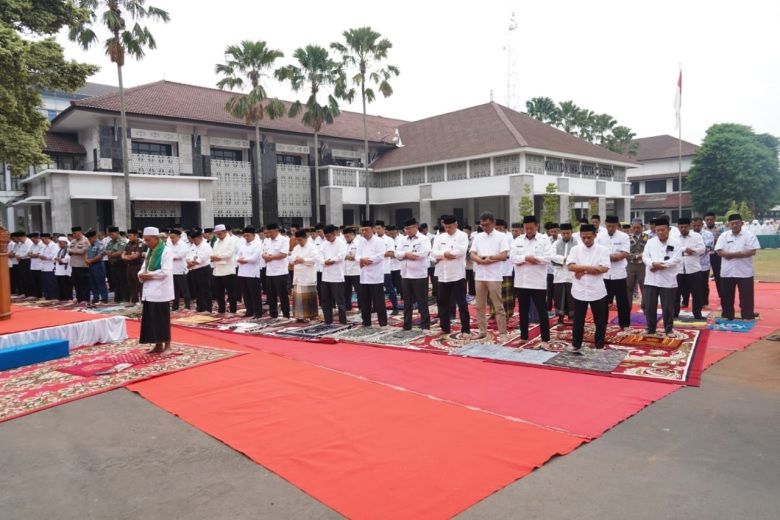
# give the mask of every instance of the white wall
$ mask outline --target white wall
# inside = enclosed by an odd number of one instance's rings
[[[679,163],[678,158],[667,158],[658,160],[646,161],[638,167],[628,171],[628,178],[631,179],[635,177],[653,175],[660,175],[676,173],[679,171]],[[682,157],[682,171],[686,172],[692,167],[693,157]]]

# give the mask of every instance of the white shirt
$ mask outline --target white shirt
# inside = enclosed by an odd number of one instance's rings
[[[34,245],[31,239],[25,238],[24,240],[16,244],[14,251],[15,257],[20,260],[28,259],[29,257],[30,250]]]
[[[431,244],[429,238],[418,232],[415,236],[409,237],[405,235],[399,238],[398,246],[396,248],[396,257],[399,261],[401,266],[401,274],[402,278],[411,279],[420,279],[428,277],[429,256],[431,251]],[[402,259],[407,252],[417,254],[417,259]]]
[[[701,271],[709,272],[711,265],[710,255],[714,252],[715,242],[714,235],[710,231],[703,227],[699,233],[702,237],[705,248],[705,253],[699,257]]]
[[[56,256],[59,249],[58,245],[51,240],[48,245],[41,243],[43,247],[40,253],[40,268],[42,272],[53,272],[55,269],[55,264],[54,259]]]
[[[678,269],[679,274],[689,274],[701,272],[701,264],[700,257],[705,254],[706,248],[702,236],[698,233],[691,230],[686,237],[681,234],[678,240],[680,242],[682,259]],[[695,251],[695,255],[686,255],[685,250],[689,248]]]
[[[730,230],[720,234],[714,251],[738,252],[742,252],[761,249],[761,247],[755,235],[743,228],[737,236]],[[733,259],[722,258],[720,277],[735,278],[748,278],[754,276],[753,257],[749,257]]]
[[[169,247],[171,252],[173,264],[173,275],[183,275],[187,273],[186,260],[190,251],[190,246],[180,239],[176,244],[170,243]]]
[[[387,250],[385,241],[376,235],[373,235],[370,240],[362,240],[358,245],[355,258],[358,262],[362,259],[368,259],[370,263],[361,268],[360,279],[360,284],[375,284],[384,283],[384,255]]]
[[[498,231],[494,229],[490,234],[483,232],[479,233],[473,241],[471,250],[481,257],[485,257],[494,256],[510,250],[510,244],[506,234]],[[475,281],[502,281],[502,266],[503,262],[495,262],[488,265],[474,263]]]
[[[174,300],[173,265],[173,255],[169,248],[165,246],[161,258],[161,265],[159,270],[151,271],[146,270],[146,261],[143,261],[139,274],[146,273],[153,275],[153,279],[144,280],[142,287],[142,301],[159,302],[168,302]]]
[[[566,261],[571,250],[578,243],[573,237],[567,242],[561,238],[552,245],[552,250],[551,263],[554,264],[554,274],[553,284],[572,283],[574,275],[566,266]],[[562,254],[558,254],[558,247],[562,245],[563,249]]]
[[[468,237],[465,232],[456,229],[455,232],[451,235],[445,231],[441,233],[435,238],[432,252],[432,256],[438,260],[437,266],[440,270],[438,276],[439,282],[454,282],[465,278],[465,259],[468,248]],[[445,251],[453,254],[456,258],[450,259],[444,257]]]
[[[212,248],[212,256],[216,256],[220,259],[213,262],[214,268],[212,274],[217,277],[235,275],[236,273],[236,264],[235,260],[237,249],[235,237],[228,235],[223,239],[217,239]]]
[[[360,276],[360,270],[359,263],[355,260],[350,260],[345,258],[344,269],[345,276]],[[346,256],[350,256],[355,257],[357,253],[357,248],[360,241],[360,237],[355,237],[351,243],[346,243]]]
[[[553,253],[550,242],[547,236],[536,233],[532,239],[528,239],[527,235],[519,235],[513,242],[510,253],[510,259],[514,266],[514,287],[527,289],[546,290],[547,286],[547,268],[551,257]],[[532,256],[539,260],[540,264],[531,264],[526,262],[526,256]]]
[[[384,242],[386,247],[386,252],[395,253],[395,244],[392,238],[389,235],[385,234],[380,237]],[[390,274],[392,269],[392,264],[391,266],[392,258],[390,257],[385,257],[384,259],[383,268],[384,274]]]
[[[663,244],[657,236],[649,240],[645,246],[642,257],[643,261],[646,266],[645,285],[666,288],[677,288],[677,278],[678,266],[682,259],[681,255],[682,249],[678,240],[671,238],[671,232],[669,238]],[[652,272],[651,269],[653,262],[662,262],[668,268]]]
[[[347,245],[345,241],[341,240],[337,237],[331,242],[325,239],[320,248],[321,259],[323,263],[322,274],[322,282],[338,283],[344,282],[344,264],[347,251]],[[325,264],[326,261],[332,261],[335,263],[329,265]]]
[[[391,271],[401,271],[401,264],[400,259],[399,261],[395,255],[390,259]],[[393,251],[395,252],[403,236],[402,234],[398,234],[394,240]]]
[[[242,241],[243,243],[239,248],[237,255],[237,260],[246,260],[246,264],[237,262],[238,268],[238,276],[248,278],[260,278],[260,264],[263,245],[256,235],[250,242]]]
[[[210,257],[212,254],[212,249],[208,241],[204,237],[201,241],[200,245],[195,245],[195,242],[191,243],[187,257],[187,261],[194,261],[198,263],[194,265],[189,270],[195,270],[210,266]]]
[[[288,254],[289,250],[290,239],[280,233],[275,240],[267,236],[263,242],[263,254],[277,255],[281,253]],[[266,276],[277,276],[288,275],[288,259],[286,257],[281,259],[268,261],[266,263]]]
[[[42,241],[39,241],[37,244],[33,243],[29,251],[29,255],[35,254],[39,254],[43,249],[44,245]],[[40,259],[37,257],[30,259],[30,270],[41,270],[41,266]]]
[[[320,252],[322,244],[325,242],[325,239],[316,234],[312,240],[315,247]],[[316,271],[319,273],[323,272],[323,265],[320,260],[317,260]]]
[[[60,259],[62,263],[55,261],[55,276],[71,276],[70,256],[67,252],[69,246],[67,244],[65,248],[58,247],[56,257]],[[60,253],[63,253],[61,257]]]
[[[596,239],[596,243],[604,246],[609,250],[610,254],[621,253],[619,252],[630,253],[630,239],[628,235],[620,230],[616,230],[611,236],[606,230],[604,233],[598,232]],[[605,275],[605,279],[612,280],[618,280],[627,278],[627,258],[611,262],[610,269]]]
[[[296,245],[293,249],[289,257],[289,263],[291,264],[298,259],[302,259],[303,263],[299,264],[295,264],[293,268],[294,272],[293,284],[299,286],[309,286],[316,285],[317,281],[317,265],[321,258],[319,250],[312,239],[308,239],[303,247]]]
[[[581,266],[610,267],[609,250],[604,246],[597,244],[594,240],[594,244],[590,247],[586,247],[582,242],[572,248],[566,261],[567,266],[573,264]],[[597,301],[607,296],[606,286],[603,281],[604,274],[586,274],[579,278],[573,275],[572,282],[572,296],[578,300],[583,301]]]
[[[512,235],[511,231],[508,231],[505,233],[510,247],[510,255],[507,256],[507,259],[502,262],[501,272],[503,277],[514,276],[514,264],[510,257],[511,253],[511,247],[515,239]],[[522,236],[521,234],[517,236]]]
[[[17,264],[19,262],[13,257],[13,253],[16,246],[16,242],[12,240],[10,240],[7,245],[8,259],[9,268]]]

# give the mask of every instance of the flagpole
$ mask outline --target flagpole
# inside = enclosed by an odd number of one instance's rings
[[[681,129],[682,125],[681,120],[681,84],[680,86],[680,96],[678,120],[678,221],[682,216],[682,150]],[[681,62],[680,64],[680,80],[681,82]]]

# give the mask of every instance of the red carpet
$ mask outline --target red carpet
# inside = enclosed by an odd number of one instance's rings
[[[235,342],[246,347],[329,368],[463,405],[475,407],[535,424],[554,428],[592,439],[645,407],[676,390],[677,385],[609,377],[532,367],[486,362],[480,360],[346,344],[328,345],[281,340],[210,331],[198,331],[218,342]],[[213,345],[209,339],[203,344]]]
[[[524,475],[556,454],[567,454],[584,441],[579,438],[424,397],[321,368],[267,354],[259,353],[133,385],[129,388],[265,466],[349,518],[448,518]]]
[[[105,318],[105,315],[74,312],[68,312],[60,310],[34,308],[28,307],[12,306],[13,314],[9,320],[0,321],[0,335],[16,333],[42,328],[64,325],[68,324]]]

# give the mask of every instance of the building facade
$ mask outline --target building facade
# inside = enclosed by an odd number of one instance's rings
[[[682,140],[682,154],[680,162],[680,143],[678,139],[669,135],[660,135],[634,140],[638,147],[636,159],[640,166],[630,171],[629,176],[633,198],[631,216],[647,221],[662,214],[669,216],[674,223],[681,216],[688,217],[692,215],[690,192],[687,188],[687,175],[699,146]],[[682,186],[679,178],[680,168],[682,172]],[[682,204],[682,213],[680,213],[680,204]]]

